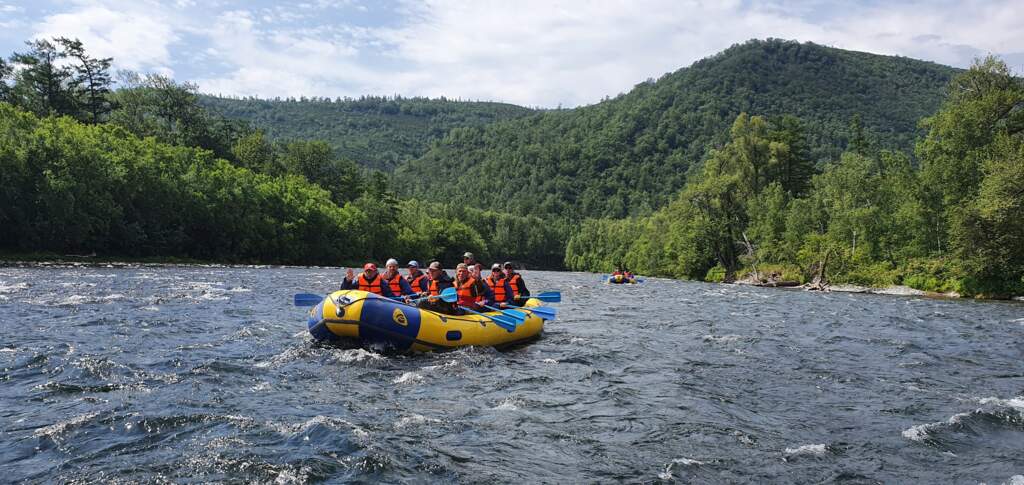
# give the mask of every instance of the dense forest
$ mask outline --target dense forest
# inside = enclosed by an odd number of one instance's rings
[[[439,140],[453,128],[478,126],[531,114],[533,110],[503,103],[456,101],[441,99],[390,97],[363,97],[356,99],[300,98],[266,100],[253,98],[232,98],[200,96],[200,104],[208,110],[227,118],[245,121],[276,139],[325,140],[337,154],[367,167],[388,171],[410,160],[421,157],[429,148],[432,142]]]
[[[697,170],[710,150],[726,144],[733,119],[742,112],[756,114],[777,122],[789,114],[788,123],[801,125],[807,157],[817,163],[837,158],[848,145],[862,139],[876,148],[910,151],[918,134],[917,120],[934,113],[942,102],[945,86],[956,72],[953,68],[905,58],[858,53],[791,41],[750,41],[657,79],[641,83],[628,93],[591,106],[570,110],[549,111],[481,127],[455,128],[423,157],[398,168],[396,176],[407,195],[440,197],[469,205],[523,214],[554,215],[560,217],[617,217],[645,215],[666,204],[685,183],[689,172]],[[503,180],[501,186],[481,191],[474,186],[480,180]]]
[[[985,296],[1024,294],[1024,148],[1024,84],[999,60],[989,57],[953,79],[940,111],[920,121],[926,133],[916,141],[914,156],[857,142],[818,171],[790,168],[805,156],[792,157],[802,143],[787,130],[787,125],[743,113],[734,120],[726,145],[709,151],[707,159],[670,203],[647,217],[624,219],[592,219],[585,222],[568,243],[566,261],[571,268],[598,271],[624,264],[641,273],[732,282],[737,276],[762,280],[773,278],[815,283],[851,283],[876,286],[903,284],[919,289]]]
[[[0,223],[0,250],[9,253],[99,254],[126,257],[180,257],[214,261],[315,264],[346,264],[394,257],[455,261],[467,249],[486,259],[506,259],[548,267],[560,267],[569,225],[439,202],[397,198],[386,174],[365,169],[337,154],[325,141],[273,140],[247,123],[228,119],[204,109],[194,86],[154,75],[121,74],[119,90],[111,90],[110,59],[89,58],[79,41],[61,38],[28,42],[27,50],[0,62]]]
[[[871,55],[779,40],[751,41],[592,106],[568,110],[533,111],[500,105],[400,98],[329,101],[218,100],[201,96],[195,86],[155,75],[119,73],[115,88],[108,59],[91,58],[77,39],[29,41],[26,50],[0,60],[0,223],[0,251],[8,253],[98,254],[123,257],[178,257],[234,262],[345,264],[393,257],[454,261],[463,250],[474,251],[485,261],[510,259],[541,267],[607,271],[620,264],[645,274],[723,281],[770,277],[813,283],[905,284],[916,288],[988,296],[1024,294],[1024,85],[1000,60],[988,57],[966,71],[903,58]],[[320,122],[290,126],[287,119],[329,120],[332,112],[348,112],[345,136],[316,131]],[[384,159],[354,158],[348,150],[361,139]],[[388,135],[414,118],[419,130],[405,138]],[[275,109],[299,113],[275,118]],[[258,120],[274,125],[273,135]]]

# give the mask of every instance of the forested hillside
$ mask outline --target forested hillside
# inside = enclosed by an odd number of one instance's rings
[[[25,50],[0,61],[0,229],[0,254],[90,254],[121,258],[190,258],[210,261],[318,264],[349,264],[392,257],[453,262],[467,249],[485,260],[511,260],[535,266],[561,267],[569,226],[565,223],[458,206],[450,203],[397,198],[385,174],[365,169],[335,152],[327,142],[312,140],[273,140],[244,121],[228,119],[201,107],[195,86],[156,75],[120,74],[118,89],[112,91],[111,60],[91,57],[78,40],[60,38],[29,41]]]
[[[943,100],[946,85],[957,70],[929,62],[840,50],[807,43],[769,40],[747,42],[662,77],[639,84],[628,93],[591,106],[568,110],[549,111],[481,127],[455,128],[423,157],[398,168],[396,176],[406,195],[444,199],[473,206],[518,213],[580,217],[591,216],[620,217],[647,213],[666,204],[685,183],[689,171],[705,157],[709,149],[725,145],[732,120],[742,111],[762,115],[803,141],[803,146],[793,147],[813,163],[836,158],[851,143],[909,152],[919,131],[917,120],[935,112]]]
[[[457,127],[473,127],[524,116],[534,111],[529,109],[504,103],[459,101],[443,99],[388,97],[364,97],[353,99],[306,98],[278,100],[200,96],[200,104],[212,112],[231,119],[244,121],[263,131],[272,139],[285,140],[322,140],[327,142],[337,154],[369,168],[390,171],[400,164],[423,155],[433,141],[439,140],[450,130]]]
[[[855,144],[817,173],[807,170],[790,170],[792,160],[776,155],[790,152],[792,140],[765,118],[740,113],[728,133],[729,142],[711,152],[699,172],[693,174],[672,202],[647,217],[620,219],[588,219],[568,243],[566,261],[571,268],[598,271],[624,264],[642,273],[718,281],[742,278],[755,282],[789,281],[822,287],[827,283],[850,283],[873,286],[906,285],[919,289],[972,295],[1003,296],[1024,293],[1024,86],[1001,61],[989,57],[953,79],[941,109],[920,123],[927,131],[915,144],[916,163],[905,153]]]

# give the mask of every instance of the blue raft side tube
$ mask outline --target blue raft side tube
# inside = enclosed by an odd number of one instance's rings
[[[333,341],[337,341],[341,339],[329,331],[324,321],[324,302],[322,301],[310,311],[307,321],[307,325],[310,333],[314,339],[320,341],[324,340]]]

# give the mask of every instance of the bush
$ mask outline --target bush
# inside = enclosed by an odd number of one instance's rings
[[[719,264],[709,269],[703,281],[711,282],[715,282],[720,283],[724,281],[726,272],[725,268],[720,264]]]

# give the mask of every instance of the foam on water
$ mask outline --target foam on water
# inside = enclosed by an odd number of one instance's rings
[[[795,448],[785,448],[784,453],[788,455],[824,455],[827,450],[826,444],[812,444],[810,445],[802,445]]]
[[[522,402],[518,397],[514,396],[509,396],[490,409],[497,411],[512,411],[520,409]]]
[[[919,442],[927,439],[932,431],[940,428],[961,423],[962,419],[972,415],[968,412],[955,414],[947,420],[943,422],[937,422],[917,425],[907,429],[902,432],[902,436],[910,440]]]
[[[393,429],[398,429],[405,428],[412,425],[420,425],[430,423],[440,423],[440,420],[432,418],[428,418],[422,415],[413,413],[412,415],[402,417],[393,424]]]
[[[391,383],[398,384],[417,382],[423,380],[423,376],[416,372],[405,372],[400,377],[393,379]]]
[[[666,465],[663,471],[658,473],[658,478],[662,480],[671,480],[674,478],[673,469],[676,465],[687,466],[698,466],[706,464],[705,462],[686,458],[677,458]]]
[[[86,423],[99,416],[100,412],[95,412],[77,416],[65,421],[60,422],[35,430],[34,435],[39,438],[45,437],[56,440],[67,431],[82,424]]]
[[[983,405],[995,405],[995,406],[1011,408],[1024,413],[1024,395],[1009,399],[1003,399],[992,397],[982,398],[977,401]]]
[[[347,349],[343,351],[332,354],[333,360],[342,363],[361,362],[369,360],[374,361],[386,360],[385,356],[379,353],[359,348],[354,349]]]
[[[0,282],[0,294],[14,293],[31,288],[31,286],[29,283],[23,282],[11,284],[5,284],[2,282]]]
[[[739,340],[744,338],[743,336],[735,334],[721,335],[709,335],[711,334],[702,336],[703,341],[707,342],[722,343],[731,343]]]

